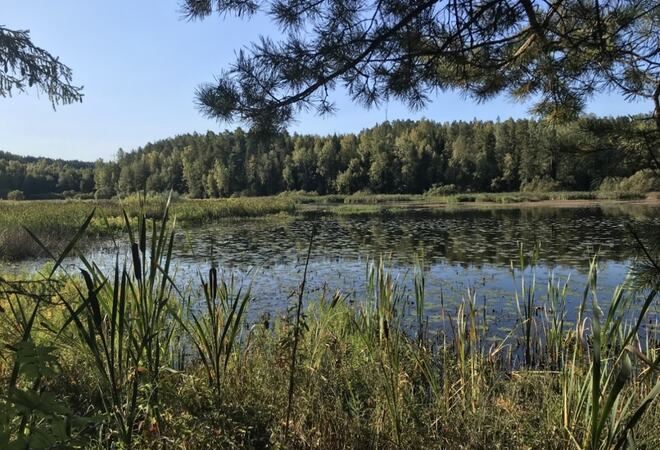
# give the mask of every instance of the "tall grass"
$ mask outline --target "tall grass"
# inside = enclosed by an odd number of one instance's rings
[[[298,298],[295,310],[295,319],[293,333],[293,339],[291,352],[290,371],[287,398],[287,404],[285,424],[285,442],[288,441],[289,430],[294,398],[296,372],[297,354],[301,331],[301,321],[303,310],[303,302],[304,296],[310,257],[316,229],[312,229],[309,242],[302,279],[298,291]]]
[[[85,351],[93,361],[98,376],[101,381],[99,385],[106,411],[113,419],[119,439],[129,448],[132,444],[136,425],[139,419],[155,428],[161,422],[159,388],[163,363],[169,350],[173,331],[172,322],[167,320],[168,303],[171,297],[172,284],[169,277],[174,239],[174,221],[169,222],[169,203],[166,203],[161,221],[148,220],[144,212],[136,216],[137,230],[133,229],[128,213],[124,210],[124,218],[131,250],[131,260],[120,263],[117,257],[112,274],[108,278],[97,266],[83,258],[85,268],[81,270],[84,286],[80,286],[77,279],[69,278],[78,293],[78,299],[72,299],[62,292],[57,295],[67,312],[60,333],[67,333],[71,324],[80,338],[81,351]]]
[[[222,395],[222,379],[237,344],[246,309],[251,299],[251,289],[236,288],[235,280],[232,276],[228,283],[224,280],[218,281],[217,269],[213,266],[209,271],[207,280],[202,279],[203,291],[203,314],[195,312],[195,305],[188,300],[186,310],[175,311],[174,316],[177,321],[185,331],[195,349],[206,373],[209,385],[212,386],[218,396]]]
[[[625,318],[630,302],[621,288],[616,289],[606,314],[601,309],[597,298],[595,261],[589,276],[589,287],[586,291],[579,311],[584,311],[590,296],[592,305],[591,327],[588,331],[579,320],[575,330],[576,342],[569,351],[570,363],[562,372],[562,387],[564,427],[572,442],[579,448],[601,449],[610,448],[636,448],[634,430],[651,403],[660,393],[660,380],[657,376],[657,359],[654,363],[641,349],[639,331],[648,310],[657,295],[657,291],[651,290],[641,306],[636,319],[628,323]],[[642,395],[634,390],[634,384],[646,385],[646,394]],[[580,370],[580,358],[588,364],[588,371]]]
[[[135,195],[119,200],[103,200],[85,201],[81,200],[12,202],[0,201],[0,253],[3,259],[18,259],[36,256],[44,256],[42,249],[21,227],[26,227],[36,234],[50,248],[62,248],[75,233],[92,208],[96,208],[96,212],[84,235],[88,238],[113,236],[122,233],[126,226],[124,211],[128,213],[131,224],[134,228],[138,226],[137,219],[141,214],[148,219],[160,219],[166,205],[177,218],[179,225],[183,227],[208,223],[227,218],[238,217],[255,217],[281,213],[292,213],[297,209],[294,201],[285,197],[261,198],[255,197],[201,200],[183,199],[174,200],[169,197],[160,195],[139,196]]]
[[[37,242],[54,262],[51,270],[26,283],[1,280],[0,331],[4,345],[0,351],[0,382],[25,396],[2,395],[0,443],[24,444],[47,438],[48,445],[80,445],[87,448],[485,448],[571,448],[588,449],[658,447],[657,428],[660,423],[658,329],[649,325],[657,297],[656,284],[625,283],[606,302],[598,298],[598,265],[594,257],[586,285],[575,311],[568,311],[572,294],[567,282],[550,277],[545,293],[535,282],[533,264],[537,248],[527,254],[521,249],[518,263],[512,267],[518,290],[510,294],[519,320],[509,329],[493,336],[475,289],[469,288],[455,306],[428,296],[422,260],[413,271],[413,292],[408,292],[382,259],[369,262],[365,276],[365,295],[356,302],[338,291],[303,304],[304,273],[293,315],[248,323],[247,313],[253,301],[250,289],[241,289],[230,275],[223,275],[214,267],[188,290],[172,282],[172,252],[177,236],[170,203],[164,202],[160,215],[146,213],[146,201],[138,199],[138,212],[122,211],[128,251],[107,273],[83,256],[80,274],[60,266],[66,254],[74,251],[96,213],[89,214],[62,253],[52,252],[42,240]],[[59,420],[76,415],[90,420],[57,433]],[[25,399],[49,398],[50,412],[34,401],[29,408]],[[62,406],[69,397],[84,403],[74,411]],[[437,328],[429,328],[429,315],[441,319]]]

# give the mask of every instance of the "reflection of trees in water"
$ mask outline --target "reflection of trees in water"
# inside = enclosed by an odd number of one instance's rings
[[[412,255],[422,250],[430,260],[441,257],[452,263],[479,265],[484,263],[506,265],[518,255],[518,241],[530,250],[536,242],[541,244],[540,262],[547,265],[587,266],[589,259],[597,250],[602,259],[617,261],[629,259],[634,253],[633,241],[624,227],[625,222],[629,220],[640,230],[649,242],[657,242],[660,238],[660,219],[657,208],[640,208],[628,205],[625,209],[611,208],[558,208],[480,209],[426,212],[383,216],[323,218],[324,225],[335,221],[340,226],[343,241],[372,254],[391,251],[402,262],[409,261]],[[336,227],[320,227],[319,245],[330,244],[332,237],[327,234],[337,234]]]
[[[622,208],[607,207],[579,208],[506,208],[426,211],[389,215],[341,216],[329,215],[307,216],[290,220],[251,220],[233,221],[189,232],[198,260],[211,255],[210,241],[220,261],[245,266],[295,263],[297,258],[304,253],[313,222],[318,224],[318,233],[313,250],[313,258],[329,261],[343,259],[357,259],[392,253],[394,263],[411,264],[418,252],[423,251],[428,262],[443,259],[452,264],[479,266],[483,264],[506,266],[518,256],[518,241],[530,251],[536,242],[541,244],[540,263],[547,266],[564,265],[584,269],[588,268],[588,260],[598,248],[602,260],[625,261],[634,254],[634,243],[623,225],[630,220],[650,244],[660,241],[660,208],[627,205]]]

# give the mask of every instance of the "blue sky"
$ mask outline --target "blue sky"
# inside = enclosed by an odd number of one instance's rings
[[[214,75],[233,61],[234,52],[263,34],[274,34],[276,30],[266,17],[260,16],[247,20],[213,17],[201,22],[188,22],[181,19],[177,0],[115,0],[111,1],[57,0],[2,0],[0,24],[11,29],[29,29],[34,43],[52,52],[73,69],[75,82],[85,86],[83,103],[63,106],[54,111],[45,95],[40,97],[33,91],[0,99],[0,150],[21,154],[86,160],[111,159],[119,148],[129,151],[151,141],[186,132],[232,129],[241,124],[219,123],[201,116],[194,106],[194,89],[198,84],[212,80]],[[440,93],[426,109],[412,113],[400,104],[392,102],[378,109],[367,110],[353,105],[340,89],[333,94],[339,110],[334,116],[319,117],[311,113],[298,116],[290,131],[322,134],[358,131],[389,118],[425,118],[440,121],[526,117],[529,105],[515,103],[503,97],[481,105],[454,93]],[[603,115],[631,114],[650,111],[650,105],[643,103],[629,103],[617,95],[600,95],[588,104],[587,112]]]

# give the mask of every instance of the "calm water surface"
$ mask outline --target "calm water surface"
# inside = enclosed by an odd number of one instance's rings
[[[540,296],[544,293],[549,273],[562,280],[570,275],[570,304],[576,304],[580,300],[591,256],[598,253],[600,295],[604,304],[615,286],[624,281],[634,255],[634,242],[624,226],[629,222],[648,243],[660,242],[660,208],[640,205],[580,208],[552,208],[548,207],[441,210],[379,216],[304,215],[299,217],[228,220],[199,228],[179,231],[175,253],[176,277],[180,284],[195,282],[198,286],[198,271],[206,274],[211,264],[215,264],[226,274],[235,274],[238,279],[252,284],[253,314],[282,312],[301,279],[310,232],[315,225],[317,230],[310,258],[307,299],[312,299],[339,288],[352,301],[359,301],[364,292],[366,269],[369,261],[383,256],[402,285],[410,292],[415,256],[423,253],[425,263],[427,311],[432,321],[438,320],[440,291],[449,305],[455,304],[470,287],[476,289],[478,299],[492,317],[511,317],[515,307],[513,292],[519,285],[519,280],[514,283],[510,269],[510,260],[518,258],[519,242],[528,250],[540,244],[539,260],[535,268],[526,267],[525,276],[535,273]],[[92,257],[102,266],[112,266],[114,245],[109,241],[96,246]],[[36,267],[40,261],[21,262],[21,267]],[[121,241],[118,247],[124,254],[129,248]],[[72,260],[67,265],[76,266],[77,262]]]

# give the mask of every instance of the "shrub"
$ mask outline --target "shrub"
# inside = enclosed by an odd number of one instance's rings
[[[77,196],[78,192],[74,190],[66,190],[61,193],[61,194],[63,198],[68,198],[66,199],[74,198]]]
[[[14,190],[10,191],[7,195],[7,199],[9,200],[18,201],[25,200],[25,196],[22,190]]]
[[[556,180],[546,177],[535,177],[528,181],[522,182],[520,190],[524,192],[551,192],[561,190],[561,183]]]
[[[103,187],[98,189],[97,189],[94,195],[95,199],[108,199],[112,198],[114,194],[113,190],[107,187]]]
[[[599,187],[599,191],[624,192],[647,192],[660,190],[660,177],[657,172],[650,169],[643,169],[628,177],[606,177],[601,183]]]
[[[437,183],[439,184],[435,184],[424,193],[425,196],[441,196],[457,194],[458,190],[454,184],[445,185],[441,183]]]
[[[476,202],[478,195],[469,193],[461,193],[463,194],[458,194],[447,196],[444,200],[449,203],[467,203]]]
[[[623,191],[644,192],[654,191],[660,189],[660,178],[657,173],[649,169],[643,170],[637,172],[623,181],[622,185]]]

